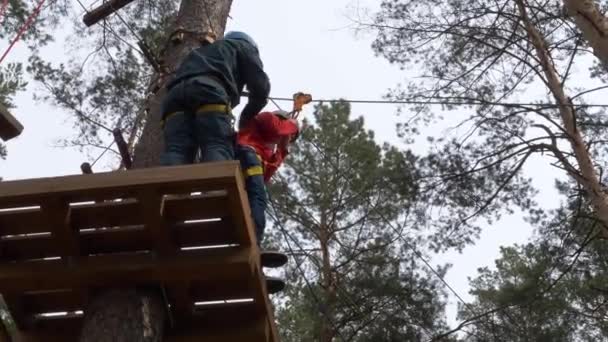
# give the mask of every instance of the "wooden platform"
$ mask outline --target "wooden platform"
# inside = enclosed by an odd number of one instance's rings
[[[5,141],[12,139],[20,135],[24,128],[22,124],[10,113],[6,107],[0,104],[0,138]]]
[[[86,304],[94,291],[109,287],[158,286],[166,290],[172,322],[166,341],[278,341],[274,320],[262,276],[249,208],[238,162],[199,165],[7,182],[0,183],[0,290],[20,330],[20,336],[13,341],[77,341]]]

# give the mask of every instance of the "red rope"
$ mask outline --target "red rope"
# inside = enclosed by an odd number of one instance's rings
[[[31,25],[40,13],[42,6],[46,0],[41,0],[34,11],[20,29],[18,33],[0,59],[0,65],[2,62],[12,49],[13,47],[19,40],[23,34]],[[5,6],[3,4],[3,12]]]

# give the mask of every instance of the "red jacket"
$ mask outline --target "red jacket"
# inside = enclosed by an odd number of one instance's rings
[[[239,131],[237,137],[237,143],[242,146],[248,146],[254,149],[262,160],[264,172],[264,181],[268,182],[272,176],[278,169],[288,153],[287,147],[292,136],[298,133],[299,129],[297,123],[294,119],[283,119],[270,112],[263,112],[252,118],[245,128]]]

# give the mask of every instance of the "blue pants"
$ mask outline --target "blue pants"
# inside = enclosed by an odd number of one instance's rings
[[[266,187],[264,181],[262,166],[261,162],[254,150],[250,148],[241,146],[237,146],[236,153],[245,176],[245,183],[251,210],[253,220],[255,224],[257,243],[259,247],[263,239],[266,222],[265,213],[267,206],[267,200]]]
[[[161,157],[161,165],[166,166],[188,164],[194,163],[197,151],[201,152],[201,162],[221,161],[234,160],[234,136],[231,117],[224,113],[199,113],[177,112],[166,119],[164,128],[165,150]]]
[[[194,163],[197,152],[201,152],[200,162],[222,161],[234,160],[234,130],[231,113],[222,112],[212,112],[196,113],[201,105],[209,103],[205,97],[200,94],[205,94],[207,85],[201,83],[207,79],[199,77],[183,81],[172,87],[168,92],[163,103],[163,107],[165,150],[161,157],[161,165],[166,166],[188,164]]]

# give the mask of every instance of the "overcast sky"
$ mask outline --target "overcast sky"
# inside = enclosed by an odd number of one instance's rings
[[[300,90],[312,93],[315,98],[379,99],[391,88],[414,74],[407,70],[403,71],[374,56],[370,46],[373,37],[354,34],[349,17],[355,16],[355,4],[373,9],[380,1],[324,0],[267,0],[261,1],[235,0],[228,28],[248,32],[258,41],[265,66],[271,79],[273,96],[288,97]],[[70,136],[72,128],[69,117],[63,112],[44,103],[36,102],[31,98],[37,85],[31,84],[28,90],[17,97],[15,114],[26,128],[22,136],[8,143],[9,159],[0,162],[0,175],[6,180],[80,173],[79,165],[85,161],[92,161],[91,157],[74,149],[62,149],[53,147],[56,139]],[[473,246],[466,248],[462,254],[452,253],[434,257],[433,264],[448,263],[454,264],[446,279],[465,300],[471,300],[467,278],[475,276],[478,267],[493,266],[500,246],[526,242],[532,233],[532,228],[522,220],[521,215],[513,215],[485,228],[479,241]],[[353,116],[365,116],[368,129],[374,130],[379,141],[401,144],[396,135],[395,124],[405,117],[396,117],[396,107],[392,105],[353,105]],[[546,160],[534,159],[525,170],[535,177],[535,184],[542,190],[539,199],[545,207],[553,208],[559,204],[553,188],[555,171],[548,166]],[[59,42],[46,50],[49,59],[57,62],[67,60],[60,36]],[[21,43],[9,57],[9,62],[27,57],[27,52]],[[450,295],[449,320],[454,325],[456,299]],[[109,170],[112,165],[106,158],[96,165],[96,171]],[[452,118],[464,117],[465,113],[451,113]],[[0,42],[0,49],[4,49],[8,42]]]

